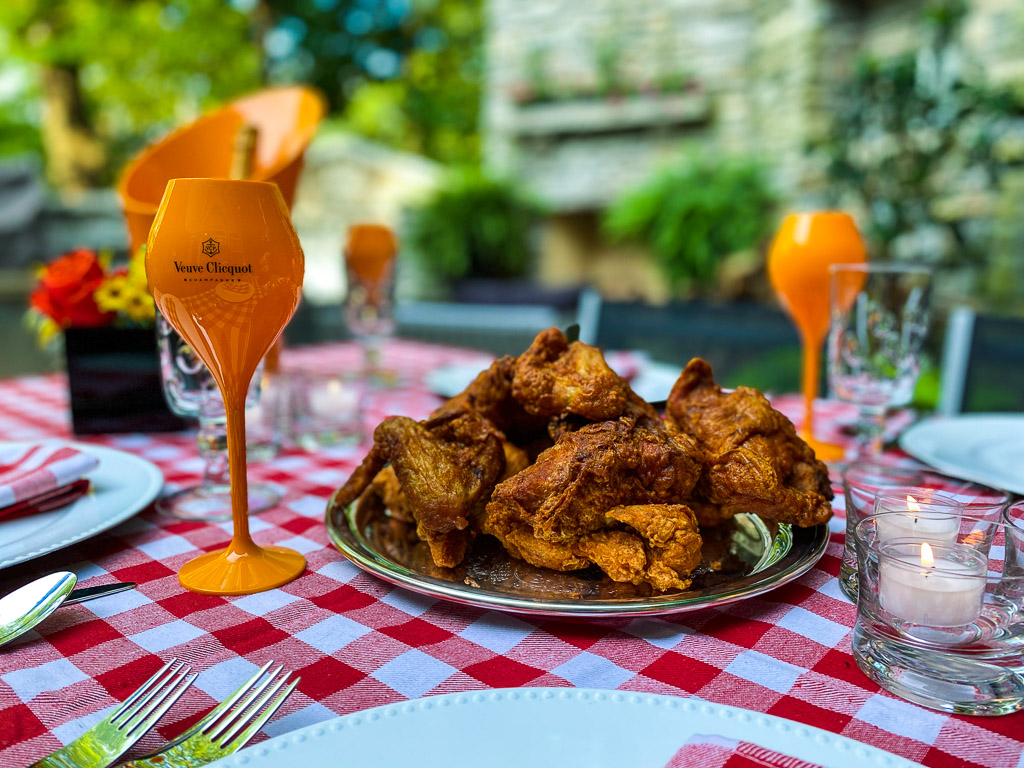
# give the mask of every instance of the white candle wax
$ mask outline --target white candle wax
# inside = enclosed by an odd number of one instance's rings
[[[877,523],[877,536],[879,541],[885,541],[897,538],[909,538],[919,541],[927,541],[948,546],[956,543],[959,531],[959,518],[955,516],[932,513],[909,512],[905,514],[886,514],[879,517]]]
[[[331,380],[321,387],[313,387],[309,393],[310,412],[314,415],[332,415],[338,417],[347,415],[356,410],[358,405],[358,395],[352,388],[344,386],[340,381]]]
[[[919,624],[938,627],[959,626],[973,621],[980,614],[985,586],[983,565],[974,566],[941,558],[930,565],[923,565],[920,560],[908,557],[892,558],[882,557],[879,570],[879,599],[883,608],[902,619]]]

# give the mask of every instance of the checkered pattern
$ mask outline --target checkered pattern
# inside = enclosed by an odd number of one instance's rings
[[[665,766],[665,768],[693,768],[698,765],[702,768],[821,768],[820,766],[747,742],[714,735],[695,735],[681,748]]]
[[[229,599],[192,594],[179,587],[175,573],[191,556],[226,545],[230,525],[174,522],[147,511],[107,533],[0,574],[2,592],[49,570],[72,569],[85,586],[128,580],[139,582],[138,590],[61,610],[0,655],[0,766],[23,767],[79,735],[171,656],[187,659],[201,674],[193,687],[142,745],[143,750],[187,727],[267,660],[274,659],[302,675],[300,686],[266,731],[271,736],[359,709],[440,693],[514,686],[577,686],[693,696],[780,716],[832,731],[935,767],[961,765],[1007,768],[1024,767],[1024,713],[996,718],[968,718],[932,712],[883,693],[856,667],[850,651],[855,609],[840,593],[836,578],[842,546],[840,520],[822,562],[799,580],[769,593],[734,604],[666,617],[579,622],[510,615],[449,603],[397,589],[357,569],[329,546],[323,522],[326,499],[360,459],[364,449],[339,448],[308,454],[294,450],[249,471],[253,479],[277,484],[287,492],[280,506],[252,518],[253,535],[260,544],[283,544],[305,552],[309,568],[303,577],[273,592]],[[23,440],[69,435],[65,387],[60,377],[34,377],[0,382],[0,438]],[[403,378],[402,390],[373,393],[366,416],[369,427],[391,413],[423,418],[438,402],[422,388],[423,375],[436,366],[473,359],[479,353],[396,341],[385,348],[382,363]],[[192,435],[112,435],[97,442],[144,456],[162,467],[169,484],[195,484],[200,468]],[[359,350],[340,345],[286,352],[284,365],[337,372],[357,367]],[[824,403],[819,415],[825,436],[837,436],[848,411]],[[782,407],[792,414],[794,401],[782,400]]]

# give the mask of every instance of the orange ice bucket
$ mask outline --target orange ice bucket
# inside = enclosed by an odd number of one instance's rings
[[[278,185],[287,206],[291,208],[304,153],[325,113],[325,102],[318,92],[306,86],[291,86],[263,90],[235,101],[182,127],[145,149],[125,167],[118,184],[133,253],[144,245],[168,181],[173,178],[227,178],[230,172],[237,135],[244,125],[252,125],[258,132],[249,180],[274,182]]]

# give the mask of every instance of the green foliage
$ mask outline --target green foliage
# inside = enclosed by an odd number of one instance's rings
[[[441,278],[453,280],[468,277],[507,278],[522,276],[529,266],[532,252],[531,233],[542,210],[541,206],[510,181],[490,177],[478,170],[461,170],[451,174],[429,199],[411,209],[404,240],[428,270]]]
[[[960,0],[932,4],[926,11],[931,37],[920,49],[886,60],[861,58],[851,79],[843,87],[838,97],[831,135],[824,144],[834,191],[840,196],[857,201],[867,214],[867,235],[878,257],[902,256],[955,264],[983,262],[989,250],[989,227],[978,221],[978,212],[942,210],[942,199],[958,192],[957,181],[970,180],[974,193],[996,190],[1000,168],[992,150],[1010,116],[1022,110],[1010,92],[991,89],[970,75],[956,39],[965,8]],[[932,236],[915,247],[914,235],[929,231]],[[936,254],[937,232],[946,252]]]
[[[208,105],[215,104],[260,85],[260,58],[257,47],[249,40],[248,17],[222,0],[5,0],[0,5],[0,26],[7,30],[12,54],[38,65],[67,68],[76,72],[88,120],[105,141],[128,152],[139,144],[139,137],[150,138]],[[5,104],[0,121],[13,119]],[[125,157],[114,155],[111,173]]]
[[[653,252],[674,289],[684,291],[693,287],[706,288],[715,280],[720,260],[731,253],[755,247],[769,234],[775,200],[759,164],[745,159],[720,160],[692,155],[675,165],[661,169],[639,187],[627,193],[611,206],[603,222],[604,231],[615,239],[632,239],[643,243]]]
[[[483,30],[482,0],[451,2],[424,0],[401,3],[370,0],[355,4],[333,0],[266,0],[274,16],[272,35],[284,30],[293,44],[291,51],[279,55],[268,48],[268,72],[272,80],[301,78],[319,87],[350,127],[362,135],[446,162],[475,162],[479,156],[478,132]]]

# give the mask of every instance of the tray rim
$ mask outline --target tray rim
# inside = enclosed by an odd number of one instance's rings
[[[328,501],[325,520],[328,537],[335,548],[358,567],[394,585],[425,595],[460,604],[521,614],[563,617],[612,618],[681,613],[729,604],[760,595],[791,582],[810,571],[823,555],[829,542],[829,532],[827,524],[804,528],[792,528],[790,548],[761,570],[742,578],[762,577],[750,583],[716,596],[672,600],[673,594],[626,600],[574,600],[563,598],[523,598],[475,589],[461,582],[449,582],[412,571],[377,552],[352,543],[361,540],[353,532],[353,516],[358,500],[342,509],[334,503],[337,490]],[[794,560],[790,557],[798,539],[808,536],[805,553]],[[339,530],[334,520],[335,514],[346,522],[344,530]],[[780,539],[776,536],[773,545]]]

